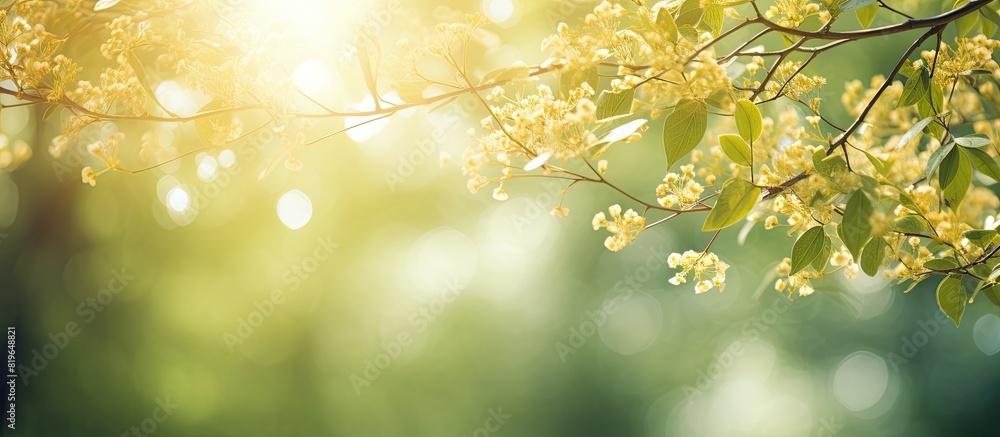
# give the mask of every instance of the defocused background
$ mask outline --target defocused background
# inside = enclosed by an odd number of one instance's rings
[[[83,145],[57,161],[44,152],[58,128],[57,116],[43,121],[41,108],[8,108],[0,115],[4,134],[33,144],[36,156],[14,172],[0,174],[0,317],[16,328],[18,365],[17,430],[7,436],[131,435],[220,436],[498,435],[519,436],[883,436],[991,435],[999,385],[1000,318],[989,304],[971,305],[960,329],[939,317],[931,286],[920,286],[908,295],[879,278],[820,282],[815,295],[790,301],[772,289],[768,271],[793,241],[756,228],[739,247],[736,228],[722,233],[714,249],[731,266],[726,292],[701,295],[668,284],[667,253],[705,247],[710,236],[699,231],[699,216],[656,228],[621,253],[609,253],[589,224],[594,213],[623,200],[596,186],[570,191],[568,219],[549,216],[562,186],[542,181],[506,185],[512,199],[496,203],[487,192],[471,195],[456,163],[438,168],[441,151],[460,157],[469,140],[466,130],[485,116],[472,98],[431,113],[421,110],[320,143],[303,154],[304,171],[279,169],[259,183],[257,176],[280,147],[271,134],[255,135],[234,149],[203,154],[138,176],[104,175],[94,189],[79,182]],[[596,2],[579,0],[394,1],[234,1],[232,11],[266,31],[291,32],[303,41],[288,52],[299,61],[287,67],[297,83],[330,107],[363,107],[365,91],[349,50],[355,27],[368,25],[390,53],[395,40],[466,12],[483,12],[497,24],[488,27],[503,41],[475,53],[479,73],[523,59],[532,64],[546,59],[539,42],[561,22],[581,18]],[[840,47],[810,69],[828,77],[826,105],[835,120],[847,120],[838,103],[844,81],[886,71],[912,34]],[[648,198],[663,175],[657,125],[642,142],[612,150],[609,179]],[[157,134],[182,152],[198,144],[192,125],[162,126]],[[893,1],[894,6],[923,16],[941,11],[937,2]],[[163,96],[184,96],[183,84],[167,83]],[[340,121],[317,124],[315,133],[339,128]],[[129,127],[104,124],[85,136]]]

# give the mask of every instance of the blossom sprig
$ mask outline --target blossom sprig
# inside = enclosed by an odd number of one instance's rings
[[[687,283],[689,277],[695,284],[695,290],[696,294],[704,293],[717,286],[720,292],[725,290],[726,270],[731,266],[719,258],[716,254],[708,252],[698,252],[690,250],[683,253],[672,253],[667,259],[669,268],[681,269],[668,281],[674,285]]]
[[[604,244],[607,249],[617,252],[633,242],[644,229],[645,221],[645,217],[639,215],[636,211],[629,209],[623,213],[620,205],[616,204],[608,208],[610,219],[602,212],[597,213],[592,220],[592,226],[595,231],[604,228],[613,235],[606,237]]]

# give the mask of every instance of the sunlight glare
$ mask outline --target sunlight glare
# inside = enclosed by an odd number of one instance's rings
[[[514,12],[514,5],[512,0],[484,0],[483,5],[483,12],[490,20],[496,23],[502,23],[510,19]]]
[[[312,59],[304,62],[297,67],[293,73],[292,78],[294,84],[303,92],[308,95],[312,95],[321,94],[329,91],[329,85],[332,80],[329,73],[319,60]]]
[[[218,163],[214,157],[207,156],[203,158],[198,166],[197,173],[200,179],[206,182],[212,182],[218,175]]]
[[[277,202],[277,213],[282,223],[291,230],[296,230],[306,225],[311,219],[313,210],[310,198],[304,192],[297,190],[291,190],[283,195]]]
[[[351,117],[345,117],[345,127],[357,126],[346,131],[349,137],[356,142],[361,143],[366,141],[378,134],[386,127],[389,122],[389,118],[385,118],[378,120],[372,121],[380,116],[353,116]],[[347,105],[348,111],[370,111],[375,109],[374,100],[371,96],[366,96],[361,102]]]
[[[166,202],[168,207],[175,212],[185,212],[190,206],[190,195],[182,186],[176,186],[169,191],[166,196]]]

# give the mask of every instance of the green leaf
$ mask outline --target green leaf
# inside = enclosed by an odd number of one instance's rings
[[[819,254],[810,265],[816,272],[822,272],[830,258],[833,250],[833,240],[826,235],[823,241],[823,246]]]
[[[1000,167],[994,158],[984,151],[976,148],[969,148],[964,150],[967,156],[971,161],[974,167],[981,173],[1000,183]]]
[[[981,33],[989,38],[993,38],[995,34],[997,29],[997,25],[990,20],[984,17],[980,17],[979,22]]]
[[[970,33],[977,23],[977,18],[976,14],[967,14],[955,20],[958,37],[964,37]],[[953,10],[968,4],[968,0],[958,0],[954,5]]]
[[[879,8],[878,4],[874,2],[866,6],[855,9],[855,13],[859,22],[862,27],[866,29],[870,27],[874,20],[877,14]]]
[[[759,138],[762,132],[762,117],[758,108],[750,101],[746,99],[740,99],[736,102],[735,117],[737,128],[742,138],[751,144]]]
[[[495,83],[504,83],[509,81],[529,79],[531,70],[529,66],[525,65],[516,65],[497,69],[492,71],[491,71],[484,75],[480,82],[480,85]]]
[[[825,240],[830,239],[825,233],[822,226],[814,226],[800,236],[793,246],[791,256],[791,269],[789,275],[793,275],[808,266],[820,255],[825,244]]]
[[[923,264],[923,267],[930,270],[939,271],[946,271],[951,270],[959,266],[952,258],[940,258],[938,259],[933,259],[928,261]]]
[[[827,155],[825,150],[817,150],[812,156],[812,160],[815,170],[822,175],[829,177],[837,170],[846,169],[846,162],[838,155]]]
[[[848,0],[841,5],[841,11],[847,11],[859,9],[876,3],[878,0]]]
[[[618,92],[602,91],[596,103],[597,109],[596,114],[599,122],[608,120],[619,117],[630,115],[635,92],[634,89],[629,89]]]
[[[910,280],[912,281],[908,287],[904,290],[904,294],[908,293],[914,289],[922,280],[923,279],[919,279],[915,280]],[[902,282],[901,280],[900,283]]]
[[[1000,26],[1000,15],[994,10],[988,6],[985,7],[981,8],[980,7],[979,12],[982,16],[984,18],[991,22],[996,26]]]
[[[694,150],[704,136],[707,126],[707,108],[703,101],[685,99],[678,103],[673,111],[665,118],[663,130],[663,140],[668,169]]]
[[[699,39],[700,32],[692,25],[688,24],[680,24],[678,28],[678,32],[680,36],[692,43],[697,43]]]
[[[898,232],[912,234],[923,234],[928,230],[924,222],[915,216],[908,215],[896,220],[892,225],[892,229]]]
[[[718,36],[721,32],[724,24],[725,14],[722,6],[717,4],[712,4],[705,8],[702,18],[703,22],[708,25],[712,32],[712,36]]]
[[[683,26],[688,26],[692,28],[700,22],[703,12],[700,0],[686,0],[681,5],[677,17],[675,21],[679,28]]]
[[[959,326],[966,307],[966,294],[960,276],[954,275],[949,275],[941,281],[937,289],[937,299],[939,306],[943,312]]]
[[[717,201],[703,224],[702,231],[708,231],[719,230],[727,227],[746,217],[753,208],[760,196],[761,189],[747,181],[737,178],[733,178],[726,181],[723,185]]]
[[[1000,307],[1000,285],[994,285],[989,287],[982,290],[981,293],[985,295],[995,306]]]
[[[908,79],[897,103],[897,108],[905,107],[911,105],[916,104],[921,101],[930,90],[930,80],[926,69],[920,68],[912,75]]]
[[[888,243],[881,237],[877,237],[871,239],[864,247],[860,260],[861,269],[869,276],[874,277],[881,266],[886,255],[886,251],[889,247]]]
[[[944,93],[940,85],[932,82],[929,97],[925,98],[917,103],[919,117],[929,117],[938,116],[943,110]],[[926,127],[926,132],[939,139],[944,132],[944,127],[937,123],[931,123]]]
[[[132,50],[127,50],[129,66],[133,69],[134,74],[140,85],[152,101],[167,114],[174,117],[178,117],[178,115],[172,112],[163,105],[157,98],[155,92],[148,81],[145,71],[141,62],[137,56]]]
[[[954,148],[955,144],[956,143],[950,142],[935,150],[928,159],[927,165],[925,171],[925,177],[929,178],[940,165],[947,155],[949,155]]]
[[[966,238],[972,243],[984,249],[998,234],[997,230],[983,229],[978,229],[976,230],[970,230],[963,233],[963,236]]]
[[[678,39],[678,27],[672,16],[666,7],[662,7],[657,10],[655,21],[658,29],[671,43],[676,43]]]
[[[50,104],[48,108],[43,112],[42,120],[46,120],[54,114],[61,110],[65,108],[61,105],[57,104]]]
[[[872,204],[865,194],[860,190],[856,190],[848,201],[844,213],[843,218],[838,228],[838,231],[844,244],[852,254],[856,260],[860,258],[861,251],[871,235],[871,228],[870,219],[874,211]]]
[[[863,189],[870,193],[877,193],[881,185],[876,179],[870,176],[865,175],[861,174],[862,175],[858,175]]]
[[[954,139],[955,143],[961,146],[969,148],[978,148],[986,146],[991,142],[989,138],[981,135],[967,135],[969,136],[958,137]]]
[[[916,203],[911,197],[904,192],[900,192],[899,199],[899,203],[903,206],[913,211],[919,215],[923,216],[921,208]]]
[[[958,208],[968,191],[972,181],[972,166],[970,160],[966,156],[963,149],[959,148],[953,150],[945,157],[940,166],[938,178],[940,187],[943,187],[943,197],[946,203],[954,212]]]
[[[723,152],[729,159],[735,163],[746,166],[751,166],[751,150],[749,146],[739,135],[731,134],[724,134],[719,136],[719,141]]]
[[[596,65],[592,67],[584,69],[564,69],[559,74],[559,82],[560,91],[563,96],[567,96],[572,90],[580,87],[583,83],[587,83],[593,90],[597,90],[599,85],[599,67]]]
[[[862,150],[862,151],[869,161],[873,166],[878,173],[883,176],[888,176],[889,164],[885,162],[866,151]]]
[[[906,132],[902,136],[897,144],[896,148],[901,148],[905,146],[917,136],[929,124],[934,120],[934,117],[925,117],[916,123]]]

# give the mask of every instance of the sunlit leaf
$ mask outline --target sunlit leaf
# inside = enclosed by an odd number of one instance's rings
[[[864,246],[860,260],[860,265],[863,272],[869,276],[875,276],[881,266],[886,255],[886,251],[889,247],[888,243],[880,237],[873,238]]]
[[[579,88],[583,83],[587,83],[592,90],[597,90],[599,83],[599,66],[595,66],[584,69],[564,69],[559,74],[559,84],[561,93],[566,96],[574,89]]]
[[[216,115],[199,117],[194,121],[196,129],[197,135],[204,145],[211,146],[224,144],[227,138],[219,133],[220,131],[227,130],[232,126],[234,117],[231,113],[226,112]],[[223,102],[219,100],[213,100],[202,107],[198,113],[203,113],[229,107]]]
[[[739,135],[731,134],[724,134],[719,137],[720,145],[724,154],[733,162],[742,165],[747,166],[751,166],[751,150],[749,146]]]
[[[989,145],[991,141],[988,137],[980,135],[967,135],[969,136],[957,137],[954,139],[955,143],[961,146],[969,148],[978,148],[983,147]]]
[[[906,132],[901,136],[899,141],[897,144],[897,148],[901,148],[905,146],[917,136],[927,125],[931,123],[934,119],[933,117],[927,117],[922,119],[916,123]]]
[[[707,126],[707,109],[704,102],[697,100],[682,100],[669,115],[665,118],[663,130],[663,140],[668,169],[674,165],[696,148],[704,136]]]
[[[702,21],[709,26],[714,36],[718,36],[721,32],[724,24],[725,14],[722,6],[715,4],[713,4],[706,7],[702,17]]]
[[[968,35],[977,24],[978,18],[976,14],[967,14],[955,20],[957,35],[960,37]],[[959,8],[968,4],[968,0],[959,0],[955,2],[953,9]]]
[[[677,42],[678,34],[678,27],[669,11],[666,7],[662,7],[656,10],[656,17],[655,21],[660,33],[666,37],[668,41],[675,43]]]
[[[793,275],[808,266],[820,255],[825,244],[825,240],[829,238],[825,233],[822,226],[814,226],[800,236],[793,246],[791,256],[791,269],[789,275]]]
[[[979,12],[983,17],[997,26],[1000,26],[1000,14],[999,14],[989,6],[985,6],[987,7],[980,8]]]
[[[980,247],[986,247],[998,234],[997,230],[983,229],[977,229],[975,230],[970,230],[963,233],[963,236],[969,240],[972,243]]]
[[[855,13],[859,22],[863,28],[869,28],[874,21],[875,18],[879,9],[879,5],[874,2],[866,6],[860,7],[855,9]]]
[[[938,176],[939,186],[943,187],[943,198],[945,202],[952,210],[956,210],[964,198],[972,182],[972,166],[970,160],[965,156],[964,149],[958,148],[954,148],[942,161]]]
[[[413,103],[422,101],[424,99],[423,94],[430,84],[422,80],[404,80],[398,82],[396,85],[396,90],[399,97],[404,103]]]
[[[929,94],[917,104],[918,114],[922,118],[938,116],[947,111],[943,111],[943,90],[940,85],[932,82]],[[926,132],[936,138],[940,138],[944,132],[944,127],[937,123],[929,123],[925,129]]]
[[[522,168],[526,171],[531,171],[536,169],[540,167],[546,163],[549,158],[553,155],[553,152],[547,151],[537,156],[531,160]]]
[[[678,12],[678,15],[675,21],[679,27],[686,25],[691,27],[695,26],[700,22],[704,11],[701,7],[701,0],[685,0],[681,5]]]
[[[141,62],[132,50],[127,51],[129,64],[133,71],[140,85],[152,101],[167,114],[174,117],[178,116],[169,110],[158,100],[154,90],[149,83],[145,71]]]
[[[761,189],[747,181],[737,178],[731,178],[724,183],[716,203],[707,217],[702,227],[703,231],[711,231],[725,228],[745,218],[753,208],[760,196]]]
[[[982,290],[980,294],[984,294],[993,305],[1000,307],[1000,285],[992,285]]]
[[[377,80],[380,62],[381,62],[381,46],[376,36],[366,27],[361,27],[358,31],[355,39],[357,55],[366,85],[377,109],[378,109],[380,100],[377,90]]]
[[[967,156],[971,161],[974,167],[981,173],[1000,183],[1000,167],[994,158],[984,151],[980,149],[972,148],[964,149]]]
[[[597,100],[597,117],[598,121],[604,121],[618,117],[630,115],[635,92],[633,88],[617,92],[602,91]]]
[[[965,310],[967,297],[963,287],[961,277],[956,275],[949,275],[941,281],[937,289],[937,299],[939,307],[946,315],[954,321],[956,327],[960,325],[960,322]]]
[[[924,175],[929,178],[933,173],[941,164],[945,157],[951,153],[955,146],[956,143],[950,142],[941,146],[932,153],[928,160]]]
[[[908,78],[898,101],[897,107],[905,107],[920,102],[929,91],[930,81],[927,70],[922,67]]]
[[[824,243],[819,255],[815,258],[811,264],[811,267],[818,272],[822,272],[830,258],[833,250],[833,240],[827,236],[823,240]]]
[[[859,9],[876,3],[878,0],[849,0],[840,5],[841,11],[847,11]]]
[[[957,268],[958,266],[957,262],[952,259],[948,258],[940,258],[938,259],[934,259],[927,261],[923,264],[923,267],[930,270],[939,271],[948,271]]]
[[[108,9],[118,4],[121,0],[98,0],[94,7],[94,11],[100,11]]]
[[[522,80],[526,79],[530,76],[531,68],[527,65],[516,65],[497,69],[492,71],[491,71],[484,75],[480,82],[480,85],[495,83],[505,83],[509,81]]]
[[[891,228],[895,231],[910,234],[922,234],[926,232],[927,228],[925,222],[915,216],[909,215],[897,219],[893,224]]]
[[[870,219],[874,211],[872,204],[865,194],[860,190],[856,190],[849,199],[845,208],[843,218],[838,228],[838,231],[844,244],[852,254],[856,260],[860,257],[862,248],[871,236],[871,228]]]
[[[608,132],[605,136],[600,139],[596,144],[609,144],[624,140],[634,133],[647,123],[647,119],[637,119],[617,127]]]
[[[757,106],[747,99],[741,99],[736,102],[735,117],[737,128],[741,137],[749,143],[755,142],[761,135],[763,126],[761,114]]]
[[[882,160],[867,152],[862,150],[862,151],[866,157],[873,166],[878,174],[884,176],[888,176],[889,164]]]

